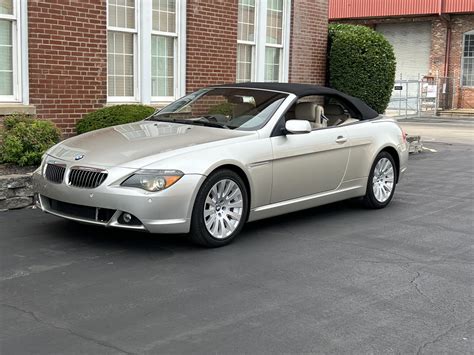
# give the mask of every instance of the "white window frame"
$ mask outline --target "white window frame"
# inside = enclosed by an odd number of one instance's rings
[[[151,96],[151,102],[159,104],[172,102],[176,99],[185,95],[185,74],[186,70],[185,57],[185,40],[186,18],[186,0],[176,0],[176,31],[173,33],[153,30],[152,26],[151,24],[150,46],[151,48],[151,36],[155,35],[160,36],[170,37],[174,38],[174,70],[173,74],[174,78],[174,96]],[[150,52],[149,60],[150,70],[150,83],[149,85],[151,93],[151,66],[152,61]],[[152,13],[152,6],[149,12]]]
[[[13,0],[13,14],[0,14],[0,20],[9,20],[12,24],[12,58],[13,80],[13,95],[0,95],[0,103],[22,103],[26,105],[29,104],[28,85],[28,61],[27,38],[28,34],[27,27],[27,0]]]
[[[176,99],[185,95],[186,81],[186,0],[176,0],[176,24],[175,57],[174,75],[175,81],[174,96],[158,97],[152,97],[151,56],[151,38],[152,34],[161,34],[157,31],[153,31],[152,26],[152,1],[135,0],[135,30],[113,27],[108,25],[108,0],[107,3],[107,30],[121,32],[134,33],[134,96],[126,97],[108,96],[108,83],[107,86],[107,102],[112,104],[121,103],[136,103],[151,104],[159,106],[173,101]]]
[[[251,71],[250,80],[255,81],[256,71],[255,65],[256,63],[257,41],[257,35],[259,32],[259,20],[258,22],[259,16],[259,0],[255,0],[254,21],[254,39],[253,41],[237,40],[237,44],[246,45],[251,46]],[[236,76],[237,74],[237,67],[236,69]],[[238,61],[237,64],[238,66]]]
[[[139,75],[140,71],[139,60],[139,49],[140,51],[139,41],[140,31],[138,30],[140,26],[140,19],[138,15],[140,12],[140,0],[135,0],[135,28],[133,29],[119,27],[109,26],[109,3],[107,0],[106,4],[107,12],[106,10],[107,22],[107,39],[108,39],[108,32],[128,33],[133,35],[133,73],[134,77],[133,84],[133,91],[134,95],[130,96],[109,96],[108,92],[109,88],[108,81],[108,68],[107,71],[107,102],[114,103],[125,103],[140,102],[140,96]],[[107,67],[108,65],[108,53],[109,53],[107,48]],[[107,40],[107,47],[109,45]]]
[[[265,50],[266,46],[278,48],[282,50],[282,54],[280,57],[280,65],[279,82],[287,82],[289,75],[289,62],[291,19],[291,0],[283,0],[282,36],[282,44],[266,44],[266,33],[268,0],[255,0],[255,8],[256,16],[255,27],[255,47],[252,65],[252,76],[251,80],[261,82],[265,81]],[[237,40],[237,44],[251,44],[251,42],[241,41]]]
[[[463,39],[461,53],[461,68],[460,82],[460,86],[464,88],[474,88],[474,85],[464,85],[463,81],[464,71],[464,62],[465,60],[464,51],[466,39],[467,36],[470,35],[474,36],[474,30],[470,31],[469,31],[463,34]]]

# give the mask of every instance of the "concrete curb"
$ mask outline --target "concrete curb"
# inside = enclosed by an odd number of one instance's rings
[[[3,211],[27,207],[33,204],[33,200],[32,173],[27,174],[16,174],[0,176],[0,211]]]

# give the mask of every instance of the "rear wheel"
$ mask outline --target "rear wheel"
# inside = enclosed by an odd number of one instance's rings
[[[384,151],[378,154],[372,166],[368,181],[366,194],[363,199],[364,204],[367,208],[378,209],[386,207],[390,202],[392,200],[396,184],[397,172],[393,157],[387,152]]]
[[[240,176],[236,173],[230,170],[225,169],[216,171],[206,179],[197,195],[193,210],[191,225],[191,239],[196,243],[208,247],[218,247],[230,243],[241,230],[246,220],[248,212],[248,194],[245,184]]]

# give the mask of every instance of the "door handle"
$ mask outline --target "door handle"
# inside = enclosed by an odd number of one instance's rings
[[[336,140],[334,141],[339,144],[343,144],[343,143],[347,142],[347,138],[343,136],[338,136]]]

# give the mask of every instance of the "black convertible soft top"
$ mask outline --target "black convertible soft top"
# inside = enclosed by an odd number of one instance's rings
[[[293,94],[300,97],[315,95],[327,95],[342,99],[345,102],[354,110],[360,114],[358,118],[362,120],[366,120],[376,118],[379,114],[360,99],[353,97],[331,88],[307,84],[291,83],[280,83],[258,82],[248,82],[244,83],[236,83],[224,85],[219,85],[214,87],[221,87],[250,88],[278,91]]]

